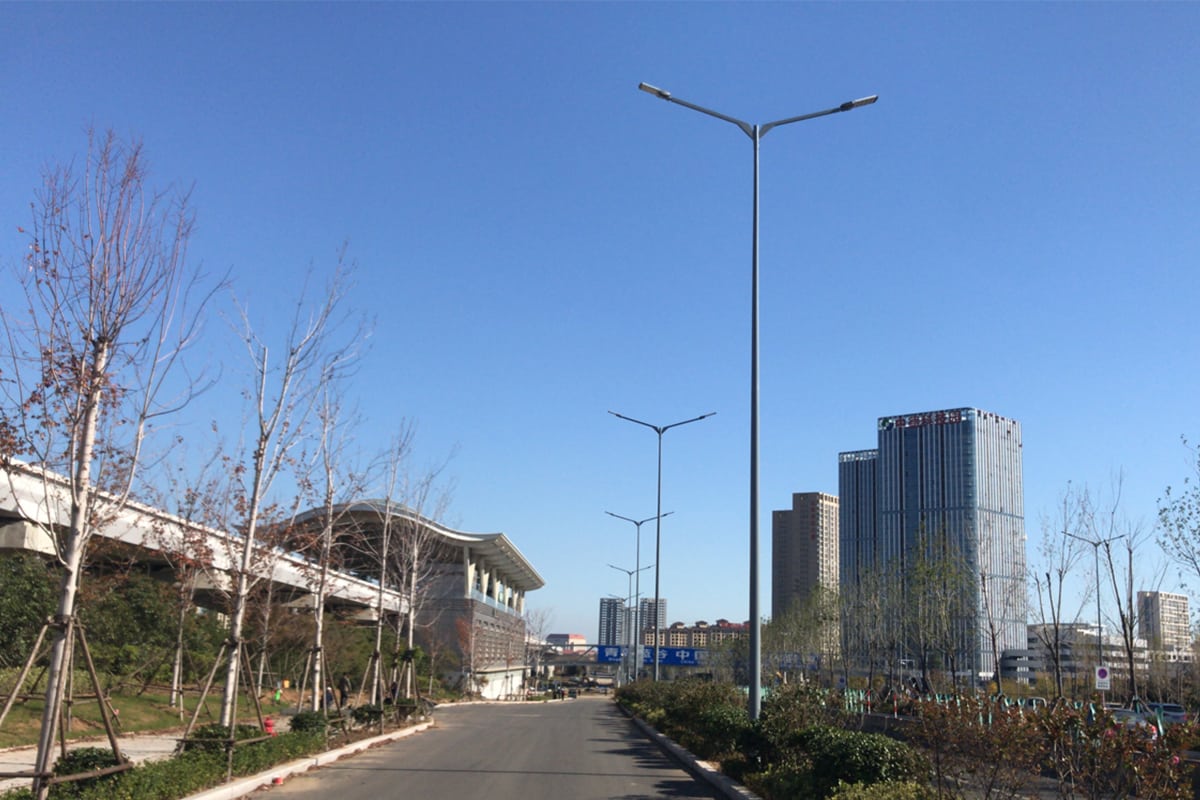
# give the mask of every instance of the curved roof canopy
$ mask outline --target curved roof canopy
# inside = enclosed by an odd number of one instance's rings
[[[405,523],[418,525],[435,534],[445,546],[468,546],[473,553],[501,573],[506,584],[521,591],[528,592],[544,587],[545,582],[532,565],[504,533],[470,533],[454,530],[438,523],[401,504],[381,499],[365,499],[338,505],[335,509],[336,527],[341,528],[352,524],[356,530],[371,533],[382,530],[384,519],[388,516]],[[320,513],[320,509],[313,509],[297,517],[297,522],[309,522]]]

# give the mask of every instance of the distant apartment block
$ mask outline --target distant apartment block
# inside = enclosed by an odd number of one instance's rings
[[[642,598],[638,606],[638,623],[643,632],[650,631],[651,635],[651,644],[653,638],[652,634],[655,627],[655,619],[657,619],[660,632],[667,627],[667,598],[660,598],[657,602],[652,598]]]
[[[772,517],[772,617],[777,619],[809,599],[818,586],[833,591],[838,587],[839,559],[839,501],[837,497],[819,492],[793,493],[791,510],[774,510]]]
[[[1137,595],[1139,636],[1147,641],[1152,650],[1163,652],[1188,652],[1192,644],[1189,615],[1188,599],[1186,595],[1156,591],[1139,591]]]
[[[597,644],[604,646],[619,646],[629,644],[627,624],[630,610],[623,599],[617,598],[601,598],[599,608],[599,632],[597,640]]]
[[[706,649],[718,646],[727,641],[749,638],[749,622],[733,623],[722,618],[711,624],[705,621],[698,621],[690,626],[678,621],[667,627],[660,627],[658,647]],[[643,631],[642,644],[649,646],[654,645],[654,630],[650,628]]]

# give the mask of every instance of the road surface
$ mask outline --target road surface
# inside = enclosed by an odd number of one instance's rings
[[[671,798],[719,798],[709,785],[695,779],[650,741],[606,698],[583,697],[571,700],[512,704],[473,704],[438,708],[435,714],[436,725],[429,730],[298,776],[255,793],[254,800],[293,800],[297,798],[359,800],[400,797],[428,800],[527,800]]]

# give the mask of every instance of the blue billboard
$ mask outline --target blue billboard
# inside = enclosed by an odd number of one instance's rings
[[[700,666],[705,662],[707,654],[705,649],[685,648],[669,648],[659,647],[659,665],[670,666]],[[643,655],[643,664],[652,664],[654,647],[645,645]]]
[[[620,646],[598,646],[596,649],[596,659],[597,663],[622,663],[627,648]]]
[[[689,648],[675,648],[659,647],[659,664],[666,666],[701,666],[706,662],[707,651],[703,649]],[[622,663],[628,648],[623,646],[599,646],[596,650],[596,663]],[[650,646],[642,646],[642,664],[647,665],[653,664],[654,647]]]

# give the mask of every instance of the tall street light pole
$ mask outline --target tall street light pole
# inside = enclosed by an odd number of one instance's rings
[[[640,565],[640,529],[643,524],[652,520],[660,519],[673,513],[671,512],[660,513],[655,516],[639,520],[616,514],[610,511],[605,511],[605,513],[615,518],[629,522],[635,525],[636,531],[635,580],[635,590],[634,599],[635,607],[632,622],[634,630],[634,640],[637,644],[634,660],[636,675],[641,665],[641,648],[638,638],[641,633],[639,622],[640,609],[637,608],[640,598],[640,573],[643,569]]]
[[[750,481],[750,620],[751,624],[749,714],[752,720],[758,718],[761,707],[761,626],[759,607],[758,573],[759,533],[758,527],[759,395],[759,161],[760,141],[772,128],[851,110],[875,103],[877,95],[850,101],[829,109],[761,124],[753,124],[677,98],[667,91],[642,82],[639,89],[667,101],[736,125],[753,141],[752,295],[751,336]]]
[[[625,602],[628,603],[633,596],[633,580],[635,575],[646,569],[650,569],[652,565],[648,565],[639,569],[628,569],[609,563],[609,567],[627,574],[629,581],[628,593]],[[626,637],[626,643],[630,648],[631,653],[633,649],[633,631],[628,631]],[[626,681],[630,680],[629,665],[626,659],[622,659],[624,665],[626,670]],[[627,619],[632,619],[631,615],[627,614]]]
[[[1097,668],[1103,665],[1102,640],[1102,621],[1101,612],[1100,589],[1099,556],[1098,558],[1099,547],[1103,545],[1107,547],[1114,541],[1122,537],[1112,537],[1094,540],[1086,538],[1064,531],[1064,535],[1081,542],[1093,546],[1095,558],[1096,597],[1097,613]]]
[[[655,562],[654,646],[653,656],[654,662],[653,679],[657,682],[659,678],[659,654],[660,644],[659,640],[660,616],[660,582],[661,546],[661,520],[664,515],[661,511],[662,481],[662,437],[666,430],[702,420],[715,415],[716,412],[711,412],[689,419],[663,426],[659,426],[623,415],[609,410],[610,415],[650,428],[656,432],[658,441],[657,498],[656,531]]]

